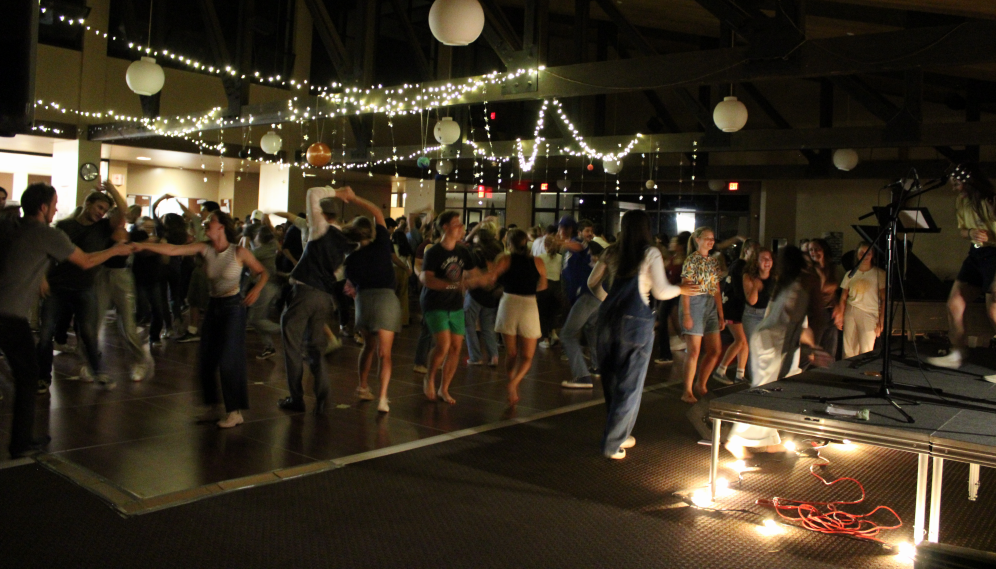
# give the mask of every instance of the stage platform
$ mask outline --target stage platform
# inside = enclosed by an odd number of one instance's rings
[[[709,416],[714,422],[713,474],[718,456],[718,428],[722,422],[738,422],[774,428],[811,437],[849,441],[918,454],[917,511],[914,532],[916,542],[925,536],[935,542],[939,534],[940,490],[944,459],[970,463],[969,498],[973,500],[978,490],[978,465],[996,467],[996,386],[982,377],[996,372],[996,354],[990,349],[971,349],[967,364],[958,370],[945,370],[917,364],[915,350],[907,348],[907,359],[897,361],[892,365],[893,394],[904,411],[914,418],[912,424],[887,401],[873,397],[879,388],[879,379],[868,374],[881,372],[881,359],[867,360],[859,366],[849,361],[839,362],[829,369],[812,370],[791,378],[714,399],[710,402]],[[827,404],[816,399],[863,395],[868,396],[835,404],[851,409],[869,409],[869,421],[828,415]],[[925,520],[928,460],[933,459],[933,475],[930,504],[931,511],[929,529]]]

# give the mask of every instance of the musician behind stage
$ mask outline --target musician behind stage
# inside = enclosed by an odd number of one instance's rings
[[[967,355],[964,322],[964,315],[967,304],[976,300],[980,295],[993,292],[993,282],[996,275],[996,190],[993,185],[974,162],[967,162],[955,167],[950,176],[952,187],[957,194],[956,203],[958,227],[963,237],[970,240],[972,244],[953,285],[948,299],[951,351],[945,356],[928,358],[927,362],[932,365],[948,368],[959,368]],[[987,303],[987,312],[991,321],[996,325],[996,303]],[[996,375],[986,376],[987,381],[996,382]]]

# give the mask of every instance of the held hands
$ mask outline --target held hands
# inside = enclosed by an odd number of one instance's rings
[[[110,249],[114,252],[114,256],[126,256],[138,251],[139,249],[137,245],[132,243],[120,243],[115,245]]]
[[[985,230],[973,229],[969,231],[970,238],[973,242],[978,243],[985,243],[989,241],[988,232]]]
[[[355,198],[355,193],[350,186],[345,186],[336,190],[336,196],[334,197],[340,198],[343,202],[348,203]]]

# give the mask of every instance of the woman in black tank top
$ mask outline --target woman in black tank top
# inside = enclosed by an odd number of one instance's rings
[[[495,330],[503,335],[506,351],[506,370],[509,378],[508,395],[510,405],[515,405],[519,399],[517,388],[530,368],[538,341],[542,334],[536,297],[536,292],[547,289],[546,268],[542,261],[531,256],[526,232],[515,228],[506,235],[510,253],[499,258],[496,268],[504,293],[499,304]]]
[[[761,248],[757,255],[750,260],[745,267],[742,278],[744,294],[744,309],[742,317],[743,330],[748,342],[759,324],[763,320],[774,284],[773,269],[773,256],[770,250]],[[751,369],[750,364],[753,355],[748,352],[748,369]]]

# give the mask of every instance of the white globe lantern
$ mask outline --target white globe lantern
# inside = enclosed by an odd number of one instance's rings
[[[459,124],[453,121],[452,117],[444,117],[436,123],[433,131],[435,139],[442,145],[450,145],[459,140],[461,130]]]
[[[484,12],[478,0],[435,0],[430,9],[428,20],[430,29],[434,37],[444,45],[457,46],[465,46],[475,41],[483,31],[485,20]]]
[[[833,155],[833,164],[840,170],[845,171],[849,171],[856,167],[859,161],[858,153],[852,149],[837,149]]]
[[[454,165],[452,161],[448,160],[439,160],[436,165],[436,169],[438,173],[445,176],[451,174],[454,168]]]
[[[726,182],[719,180],[711,180],[708,182],[708,186],[711,191],[718,192],[723,190],[726,186]]]
[[[271,130],[261,138],[260,143],[262,150],[268,154],[275,154],[280,151],[282,144],[282,139],[275,131]]]
[[[743,128],[747,121],[748,117],[748,111],[744,104],[738,100],[735,96],[728,96],[715,107],[713,115],[715,125],[724,132],[736,132]]]
[[[654,180],[650,179],[648,179],[645,183],[645,185],[646,189],[651,190],[655,189],[657,186]]]
[[[606,173],[616,175],[621,171],[622,167],[622,160],[618,159],[603,159],[603,168]]]
[[[142,57],[141,59],[130,64],[126,73],[126,82],[129,88],[138,95],[149,96],[155,95],[162,89],[165,79],[164,73],[162,69],[152,57]]]
[[[565,179],[561,179],[556,182],[558,188],[563,191],[568,189],[572,186],[570,180]]]

